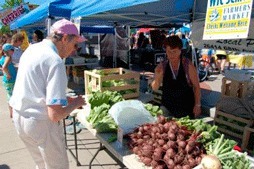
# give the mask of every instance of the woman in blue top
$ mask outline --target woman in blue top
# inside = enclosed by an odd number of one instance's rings
[[[12,96],[12,92],[14,87],[14,84],[16,79],[17,71],[12,62],[12,56],[14,52],[14,48],[11,44],[7,43],[2,46],[2,56],[0,60],[0,64],[2,68],[3,74],[4,74],[2,79],[4,88],[5,88],[7,92],[7,97],[9,102],[10,97]],[[10,116],[12,119],[12,110],[10,106],[9,107],[10,112]]]

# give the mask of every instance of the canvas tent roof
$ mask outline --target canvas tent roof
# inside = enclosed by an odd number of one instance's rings
[[[11,30],[21,28],[27,25],[33,24],[38,22],[43,21],[48,17],[63,17],[67,18],[90,15],[110,10],[122,8],[145,3],[157,1],[158,0],[109,0],[111,1],[105,0],[48,0],[37,8],[33,10],[24,16],[20,18],[10,25]]]
[[[105,12],[92,15],[85,15],[82,20],[82,23],[86,24],[98,24],[111,25],[115,24],[124,25],[128,25],[132,27],[139,27],[142,25],[148,25],[159,26],[167,24],[180,24],[191,21],[191,15],[194,3],[194,0],[159,0],[159,1],[130,7],[107,11]],[[80,13],[79,16],[82,16],[82,13]],[[78,14],[76,14],[74,15],[78,16]]]

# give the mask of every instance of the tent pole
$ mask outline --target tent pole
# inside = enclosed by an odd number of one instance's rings
[[[117,67],[117,44],[116,31],[116,27],[114,27],[114,39],[113,54],[113,66],[114,68]]]
[[[196,1],[198,0],[194,0],[194,2],[192,12],[192,19],[191,17],[192,23],[194,21],[195,17],[196,4],[197,2]]]
[[[51,18],[49,16],[47,19],[47,35],[50,35],[50,31],[51,23]]]
[[[194,62],[194,66],[195,64],[198,71],[198,63],[197,58],[198,60],[196,53],[196,52],[193,42],[192,43],[192,59]],[[195,18],[195,13],[197,0],[194,0],[194,2],[192,12],[192,19],[191,17],[192,24],[193,22]],[[192,25],[191,23],[190,25],[191,31],[192,29]]]
[[[130,49],[130,45],[131,33],[130,26],[129,25],[125,26],[127,27],[127,31],[128,41],[128,57],[127,55],[128,59],[128,67],[130,70],[131,66],[131,58]]]
[[[98,35],[98,52],[99,50],[98,56],[99,61],[101,59],[100,48],[100,33],[98,33],[97,37]]]

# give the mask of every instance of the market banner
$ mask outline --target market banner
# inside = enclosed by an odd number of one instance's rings
[[[30,11],[28,4],[20,4],[22,5],[18,6],[12,8],[4,9],[0,11],[1,25],[5,25],[5,26],[9,25],[17,19],[26,14]]]
[[[253,0],[208,0],[205,24],[203,38],[204,40],[215,39],[234,39],[247,38],[248,34],[251,15],[252,10],[252,6]]]
[[[205,21],[194,21],[192,24],[192,26],[191,31],[192,29],[191,37],[192,43],[193,41],[194,48],[202,49],[203,48],[208,48],[219,49],[228,51],[239,52],[239,53],[243,52],[254,53],[254,29],[250,29],[249,32],[248,36],[247,38],[237,39],[223,39],[221,36],[221,39],[213,40],[203,40],[202,37],[203,37]],[[250,23],[250,27],[253,28],[254,26],[254,19],[251,19]]]

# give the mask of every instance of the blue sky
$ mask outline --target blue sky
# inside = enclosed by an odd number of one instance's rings
[[[48,0],[22,0],[25,2],[29,2],[31,4],[38,4],[39,5],[47,1]],[[5,0],[0,0],[0,9],[3,9],[1,7],[5,2]]]

